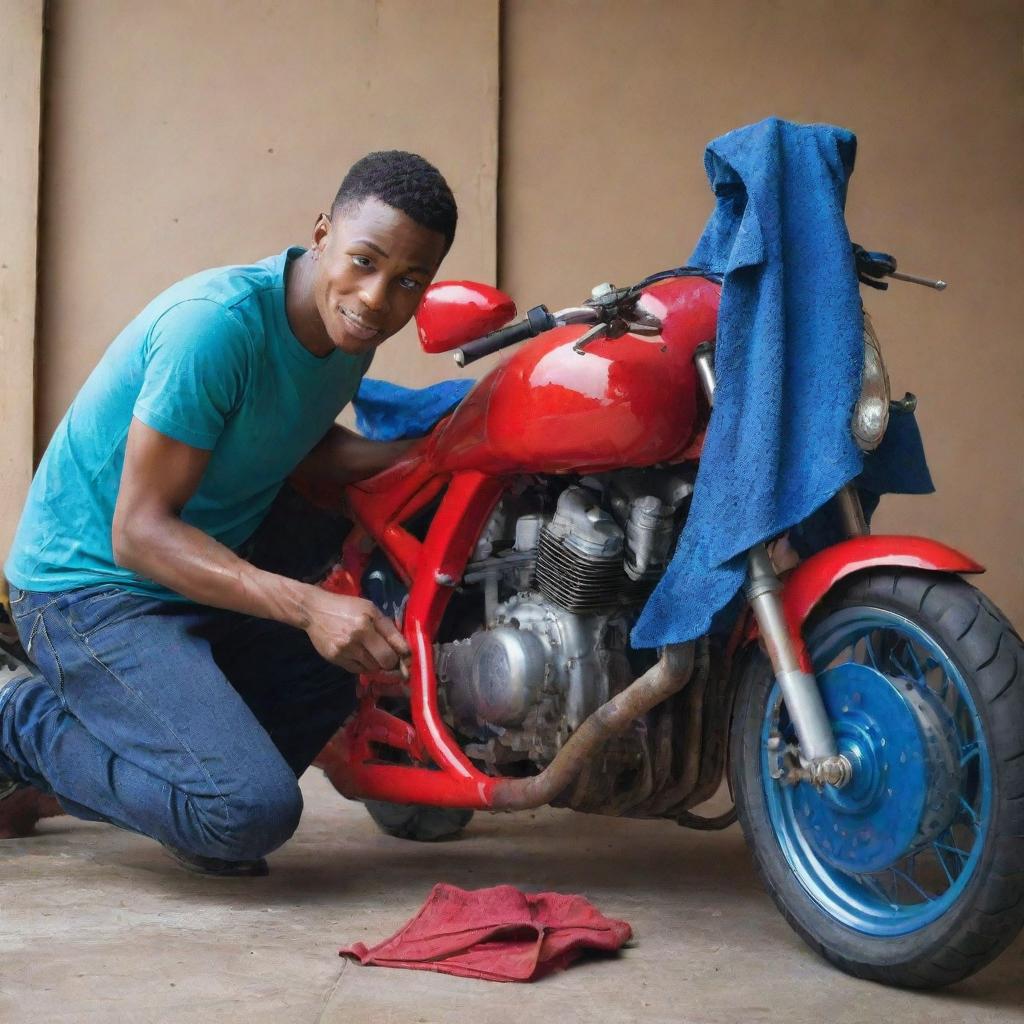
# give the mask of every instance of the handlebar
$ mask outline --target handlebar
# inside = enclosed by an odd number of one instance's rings
[[[463,367],[494,352],[537,336],[556,327],[572,323],[597,323],[600,313],[592,307],[570,307],[553,314],[542,304],[529,310],[525,319],[490,333],[478,339],[469,342],[454,351],[454,358],[457,365]]]
[[[860,282],[873,288],[883,290],[888,289],[888,284],[881,281],[884,277],[925,286],[939,291],[944,290],[947,286],[945,281],[932,279],[897,271],[897,261],[895,257],[887,253],[866,250],[854,242],[853,249],[857,274]]]
[[[571,324],[603,324],[606,336],[617,337],[625,330],[650,333],[643,323],[629,323],[636,315],[636,303],[644,289],[662,280],[678,277],[701,277],[721,283],[722,275],[704,268],[685,266],[659,272],[628,288],[618,290],[609,284],[596,287],[587,305],[570,307],[552,314],[543,304],[530,309],[525,319],[502,328],[465,344],[454,352],[455,363],[462,367],[509,346],[531,339],[554,328]],[[862,283],[883,290],[888,288],[885,277],[922,285],[941,291],[946,288],[946,282],[898,272],[896,258],[886,253],[869,251],[854,243],[853,247],[857,276]],[[603,328],[597,327],[577,342],[576,351],[582,352],[584,345],[599,334]]]

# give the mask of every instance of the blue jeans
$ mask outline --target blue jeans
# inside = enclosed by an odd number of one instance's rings
[[[275,622],[193,604],[163,601],[130,593],[109,585],[52,593],[11,590],[12,608],[18,633],[41,674],[6,689],[0,709],[0,772],[56,795],[67,813],[89,820],[107,821],[195,854],[230,860],[255,859],[281,846],[295,831],[303,805],[297,779],[355,706],[353,677],[320,658],[304,632]],[[308,545],[309,529],[271,514],[269,524]],[[273,542],[257,562],[285,573],[289,561]]]

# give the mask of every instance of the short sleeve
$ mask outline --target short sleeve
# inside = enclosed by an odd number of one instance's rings
[[[250,338],[244,326],[220,303],[205,299],[190,299],[172,306],[154,324],[147,343],[143,384],[133,410],[134,416],[157,431],[188,445],[207,450],[214,448],[229,417],[242,400],[248,378],[252,352]]]

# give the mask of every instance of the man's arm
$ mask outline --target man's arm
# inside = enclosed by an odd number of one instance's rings
[[[396,625],[367,600],[331,594],[317,587],[257,569],[211,537],[180,519],[180,512],[197,489],[212,453],[174,440],[133,418],[129,431],[121,482],[113,519],[112,542],[116,562],[196,602],[279,621],[305,630],[322,657],[354,673],[394,669],[409,650]]]
[[[369,440],[339,425],[335,424],[296,469],[293,475],[301,483],[343,485],[375,475],[399,460],[419,439],[384,442]]]

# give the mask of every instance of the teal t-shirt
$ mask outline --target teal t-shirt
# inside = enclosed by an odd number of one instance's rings
[[[158,296],[118,335],[82,388],[55,433],[35,474],[5,570],[8,580],[20,589],[49,592],[105,583],[167,599],[179,598],[165,587],[114,564],[111,531],[129,426],[133,416],[166,436],[213,453],[197,491],[183,509],[180,517],[230,548],[237,548],[256,530],[286,478],[329,429],[340,411],[354,396],[371,356],[352,356],[337,350],[317,358],[293,336],[285,311],[284,275],[287,262],[304,251],[294,248],[252,265],[216,268],[185,279]]]

